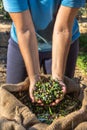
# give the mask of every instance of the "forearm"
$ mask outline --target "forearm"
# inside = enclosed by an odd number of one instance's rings
[[[52,65],[52,74],[53,78],[57,78],[61,80],[63,80],[64,75],[66,66],[66,63],[67,59],[70,46],[72,33],[73,22],[78,10],[78,8],[72,8],[64,6],[61,5],[58,11],[56,18],[53,34],[53,49],[52,60],[53,58]]]
[[[26,11],[15,13],[10,13],[10,15],[14,23],[16,29],[18,41],[19,46],[21,53],[23,57],[26,68],[30,83],[29,86],[30,84],[29,91],[29,95],[32,101],[34,102],[33,92],[35,87],[35,83],[39,80],[39,76],[40,72],[39,62],[38,49],[37,42],[36,38],[35,31],[31,15],[29,10],[24,10]]]
[[[66,63],[69,50],[71,38],[71,32],[67,31],[69,30],[63,30],[65,31],[60,31],[58,32],[54,31],[53,40],[53,50],[52,57],[53,61],[51,62],[53,62],[52,67],[52,74],[54,78],[58,78],[59,80],[63,80],[64,75],[65,71]]]
[[[19,32],[17,33],[19,46],[24,60],[28,75],[30,80],[33,80],[37,78],[37,75],[39,75],[40,71],[39,63],[38,52],[37,42],[35,34],[35,32],[30,30],[27,30],[23,32]]]
[[[30,81],[32,80],[32,84],[34,79],[36,81],[37,76],[38,78],[37,74],[38,76],[40,72],[39,62],[38,51],[37,42],[36,38],[35,31],[31,15],[29,10],[25,10],[25,11],[17,13],[10,13],[10,15],[15,25],[17,34],[18,42],[21,53],[23,57],[24,61],[27,71]]]

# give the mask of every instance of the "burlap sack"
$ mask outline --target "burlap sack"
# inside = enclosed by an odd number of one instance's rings
[[[41,123],[38,120],[35,115],[31,112],[29,108],[23,104],[14,96],[9,92],[16,91],[18,91],[24,89],[22,90],[28,89],[29,83],[28,79],[27,81],[26,79],[25,81],[19,84],[15,85],[3,85],[0,89],[0,130],[69,130],[73,129],[79,125],[81,123],[85,121],[87,121],[87,88],[85,89],[84,94],[84,98],[82,104],[82,108],[79,110],[72,113],[61,119],[58,119],[54,120],[52,124],[48,126],[48,125]],[[67,88],[68,92],[71,92],[72,89],[72,92],[77,85],[70,79],[67,79],[66,77],[65,81],[67,85]],[[74,90],[77,91],[79,87],[78,87]],[[71,91],[70,89],[69,87],[71,87]]]
[[[87,130],[87,120],[86,122],[81,123],[74,129],[77,130]]]
[[[34,114],[30,111],[28,107],[27,107],[23,104],[14,96],[9,92],[6,90],[2,88],[0,88],[0,117],[4,117],[9,120],[12,121],[14,121],[19,124],[25,127],[26,128],[38,123],[40,123]],[[8,130],[10,130],[9,128]]]
[[[7,119],[4,117],[0,117],[0,130],[27,130],[20,124],[19,124],[15,121],[11,121]]]

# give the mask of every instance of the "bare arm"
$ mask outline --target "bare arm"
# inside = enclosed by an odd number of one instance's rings
[[[38,54],[38,50],[36,37],[34,27],[31,16],[29,10],[26,10],[26,11],[18,13],[10,13],[10,15],[15,25],[17,33],[19,47],[21,51],[21,53],[23,57],[27,71],[30,82],[30,86],[29,93],[30,91],[30,96],[33,100],[33,93],[34,85],[39,76],[38,76],[40,72],[39,61]]]
[[[58,10],[56,19],[54,27],[53,36],[53,42],[52,40],[53,44],[52,57],[52,78],[55,79],[59,80],[61,85],[62,85],[62,89],[64,94],[65,94],[67,90],[65,84],[63,83],[65,71],[66,63],[69,50],[71,41],[72,31],[73,22],[78,10],[78,8],[71,8],[63,6],[60,6],[59,10]],[[60,102],[63,99],[55,99],[57,100],[53,103],[51,104],[54,105]]]
[[[53,59],[52,64],[52,75],[54,79],[56,78],[60,80],[63,80],[65,71],[66,63],[69,50],[71,41],[72,32],[72,28],[73,22],[78,10],[78,8],[71,8],[63,6],[60,6],[59,10],[57,14],[56,20],[54,28],[53,37],[53,46],[52,61]]]

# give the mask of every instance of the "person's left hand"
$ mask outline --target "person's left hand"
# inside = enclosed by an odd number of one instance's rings
[[[64,96],[66,93],[66,87],[65,83],[61,80],[58,80],[59,84],[61,85],[63,94],[62,98],[54,100],[56,101],[52,103],[51,102],[50,106],[54,106],[58,104],[64,97]]]

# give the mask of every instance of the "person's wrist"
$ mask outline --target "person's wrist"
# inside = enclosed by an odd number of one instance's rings
[[[33,83],[34,85],[40,78],[40,74],[37,74],[33,75],[29,77],[30,81],[30,85],[31,84]]]
[[[59,81],[62,81],[63,83],[63,76],[60,76],[56,74],[52,74],[52,79]]]
[[[60,85],[65,86],[65,84],[63,80],[63,79],[56,77],[52,79],[54,79],[54,80],[59,82]]]
[[[52,74],[52,79],[58,81],[60,85],[61,85],[65,87],[67,86],[65,85],[63,76],[59,76],[58,74],[54,74],[53,76]]]

